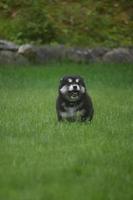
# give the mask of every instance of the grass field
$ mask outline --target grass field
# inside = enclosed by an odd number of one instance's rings
[[[80,65],[69,63],[60,64],[56,63],[45,67],[1,67],[0,70],[0,200],[133,200],[133,65],[108,65],[104,64]],[[85,78],[87,86],[94,103],[95,115],[92,123],[58,123],[56,118],[55,107],[55,100],[57,95],[58,81],[63,74],[80,74]]]

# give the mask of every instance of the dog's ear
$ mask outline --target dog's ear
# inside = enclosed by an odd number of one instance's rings
[[[64,76],[61,78],[60,79],[59,83],[62,84],[64,80],[65,81],[67,77],[68,76]]]
[[[84,82],[84,78],[82,76],[78,76],[79,79]]]
[[[60,77],[59,84],[59,91],[60,89],[61,88],[63,83],[64,77],[62,77],[61,79]]]
[[[79,76],[78,76],[81,82],[81,83],[85,88],[86,86],[85,81],[83,77]]]
[[[58,82],[62,83],[63,79],[63,77],[59,79],[61,80]]]

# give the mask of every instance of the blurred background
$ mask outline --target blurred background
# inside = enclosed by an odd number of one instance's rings
[[[111,47],[126,46],[130,46],[133,42],[133,33],[132,35],[133,27],[133,0],[77,0],[33,0],[0,0],[0,38],[8,40],[13,41],[18,44],[26,43],[41,44],[64,44],[70,46],[88,46],[93,47],[100,46]]]

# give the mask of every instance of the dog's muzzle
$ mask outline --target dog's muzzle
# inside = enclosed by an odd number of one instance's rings
[[[71,101],[71,100],[74,101],[78,100],[81,96],[84,92],[85,94],[85,88],[84,87],[77,84],[70,84],[69,86],[65,85],[60,89],[60,92],[63,94],[65,98]]]
[[[68,91],[73,91],[75,92],[78,91],[76,92],[80,91],[80,88],[78,84],[71,84],[68,89]]]
[[[69,97],[71,100],[75,100],[79,98],[80,92],[80,88],[78,84],[71,84],[68,88],[68,93]]]

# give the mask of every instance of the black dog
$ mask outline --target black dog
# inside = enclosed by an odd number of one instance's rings
[[[72,121],[86,121],[86,120],[90,121],[92,120],[94,111],[92,101],[89,95],[87,94],[85,84],[83,78],[82,78],[79,76],[64,76],[60,81],[59,89],[59,93],[56,104],[57,116],[59,121],[63,120]]]

